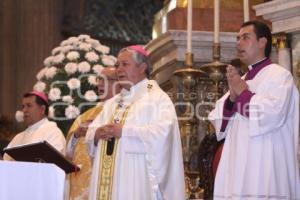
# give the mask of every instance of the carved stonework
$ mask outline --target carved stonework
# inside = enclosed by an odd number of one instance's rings
[[[299,49],[300,45],[300,37],[299,33],[300,29],[300,0],[274,0],[272,1],[254,6],[255,11],[257,16],[261,16],[265,19],[272,21],[272,33],[281,33],[288,34],[290,39],[289,43],[291,48],[290,51],[292,52],[291,59],[292,66],[291,71],[296,81],[300,80],[298,75],[297,77],[297,64],[300,59],[300,53]]]
[[[272,29],[273,33],[285,32],[289,33],[290,32],[295,32],[300,30],[300,1],[298,0],[274,0],[269,2],[257,5],[253,7],[256,12],[257,17],[258,16],[263,16],[264,19],[269,20],[272,22]]]
[[[150,55],[151,62],[153,66],[153,71],[152,75],[159,83],[164,85],[167,82],[171,80],[172,74],[175,70],[184,66],[185,57],[186,49],[186,31],[177,31],[173,30],[167,32],[156,39],[151,41],[147,44],[146,48]],[[194,67],[198,68],[199,67],[204,64],[212,61],[212,49],[213,33],[204,31],[194,31],[192,36],[193,44],[192,51],[194,55]],[[236,33],[223,33],[222,31],[220,40],[221,42],[221,61],[225,63],[230,63],[230,61],[236,58],[235,52]]]

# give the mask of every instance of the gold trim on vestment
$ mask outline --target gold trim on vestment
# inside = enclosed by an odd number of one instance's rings
[[[92,163],[88,151],[87,145],[85,142],[83,137],[77,139],[78,140],[74,147],[74,153],[72,158],[69,158],[77,165],[81,165],[81,168],[79,172],[69,174],[68,176],[70,188],[69,191],[69,199],[72,200],[78,199],[87,200],[88,198],[88,193],[90,184],[90,180],[92,168]],[[89,121],[93,121],[102,110],[102,105],[98,105],[92,108],[91,108],[79,116],[73,123],[68,133],[67,140],[66,138],[68,144],[70,141],[71,137],[81,124]]]
[[[115,138],[115,142],[113,152],[110,156],[106,154],[107,145],[107,141],[102,141],[101,146],[100,163],[99,171],[100,169],[99,176],[97,186],[97,200],[111,200],[112,198],[113,177],[114,173],[115,163],[116,153],[118,145],[119,139]],[[123,125],[127,116],[130,106],[128,106],[125,110],[122,116],[120,123]],[[112,117],[111,122],[114,122],[114,118],[120,106],[118,105]]]

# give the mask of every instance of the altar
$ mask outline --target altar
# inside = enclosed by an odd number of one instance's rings
[[[18,200],[22,199],[39,200],[43,199],[52,200],[64,200],[64,195],[65,172],[55,165],[46,163],[38,163],[24,162],[0,161],[0,200]]]

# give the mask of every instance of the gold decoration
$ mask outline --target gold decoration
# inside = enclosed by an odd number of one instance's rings
[[[79,198],[79,197],[83,200],[87,200],[88,198],[88,193],[89,189],[92,164],[90,157],[87,150],[87,146],[84,138],[80,138],[77,143],[75,147],[74,154],[72,161],[77,165],[81,165],[81,167],[80,171],[75,173],[70,173],[72,174],[68,175],[70,182],[70,200],[74,200]],[[102,111],[102,106],[95,106],[84,113],[78,117],[72,125],[68,133],[67,140],[68,143],[70,139],[74,132],[80,125],[82,123],[92,120],[94,120],[98,114]]]
[[[191,143],[191,140],[197,136],[197,130],[198,122],[195,117],[195,113],[193,111],[192,107],[194,107],[193,102],[196,100],[192,98],[189,94],[196,90],[197,83],[200,77],[204,77],[207,75],[201,70],[193,67],[193,53],[186,53],[185,67],[178,69],[174,72],[174,75],[178,76],[181,80],[183,84],[184,88],[184,94],[188,97],[184,97],[185,111],[180,117],[184,119],[180,121],[180,129],[182,141],[185,173],[185,181],[187,186],[186,189],[186,193],[188,194],[188,198],[203,197],[203,189],[199,187],[199,172],[191,170],[190,167],[190,163],[191,155],[196,152]]]
[[[222,92],[219,91],[219,87],[220,81],[224,80],[225,78],[225,76],[227,64],[221,63],[220,60],[220,43],[214,43],[213,46],[213,62],[206,64],[203,65],[199,68],[204,71],[208,74],[210,79],[214,81],[215,84],[215,88],[214,88],[217,95],[215,100],[219,99],[221,97],[222,93]]]
[[[298,77],[299,80],[300,78],[300,60],[298,60],[297,66],[296,73]],[[298,89],[300,86],[300,79],[298,82]]]
[[[288,41],[287,34],[283,33],[278,33],[272,36],[272,43],[277,49],[281,49],[288,48]]]
[[[99,168],[100,171],[99,174],[97,189],[97,200],[110,200],[112,199],[113,179],[115,164],[116,153],[118,145],[119,139],[115,138],[115,143],[112,155],[108,155],[106,154],[107,146],[107,141],[103,141],[101,145],[101,152],[100,156],[101,156]],[[125,110],[122,116],[121,120],[121,124],[124,124],[126,118],[129,110],[130,108],[130,104]],[[115,121],[115,117],[120,107],[118,103],[118,105],[112,117],[111,122]]]

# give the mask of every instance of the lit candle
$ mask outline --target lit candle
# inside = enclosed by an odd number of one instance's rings
[[[188,0],[187,11],[187,53],[192,53],[192,0]]]
[[[249,20],[249,0],[244,0],[243,2],[244,16],[244,22],[250,21]]]
[[[219,43],[219,39],[220,25],[220,0],[214,0],[214,43]]]

